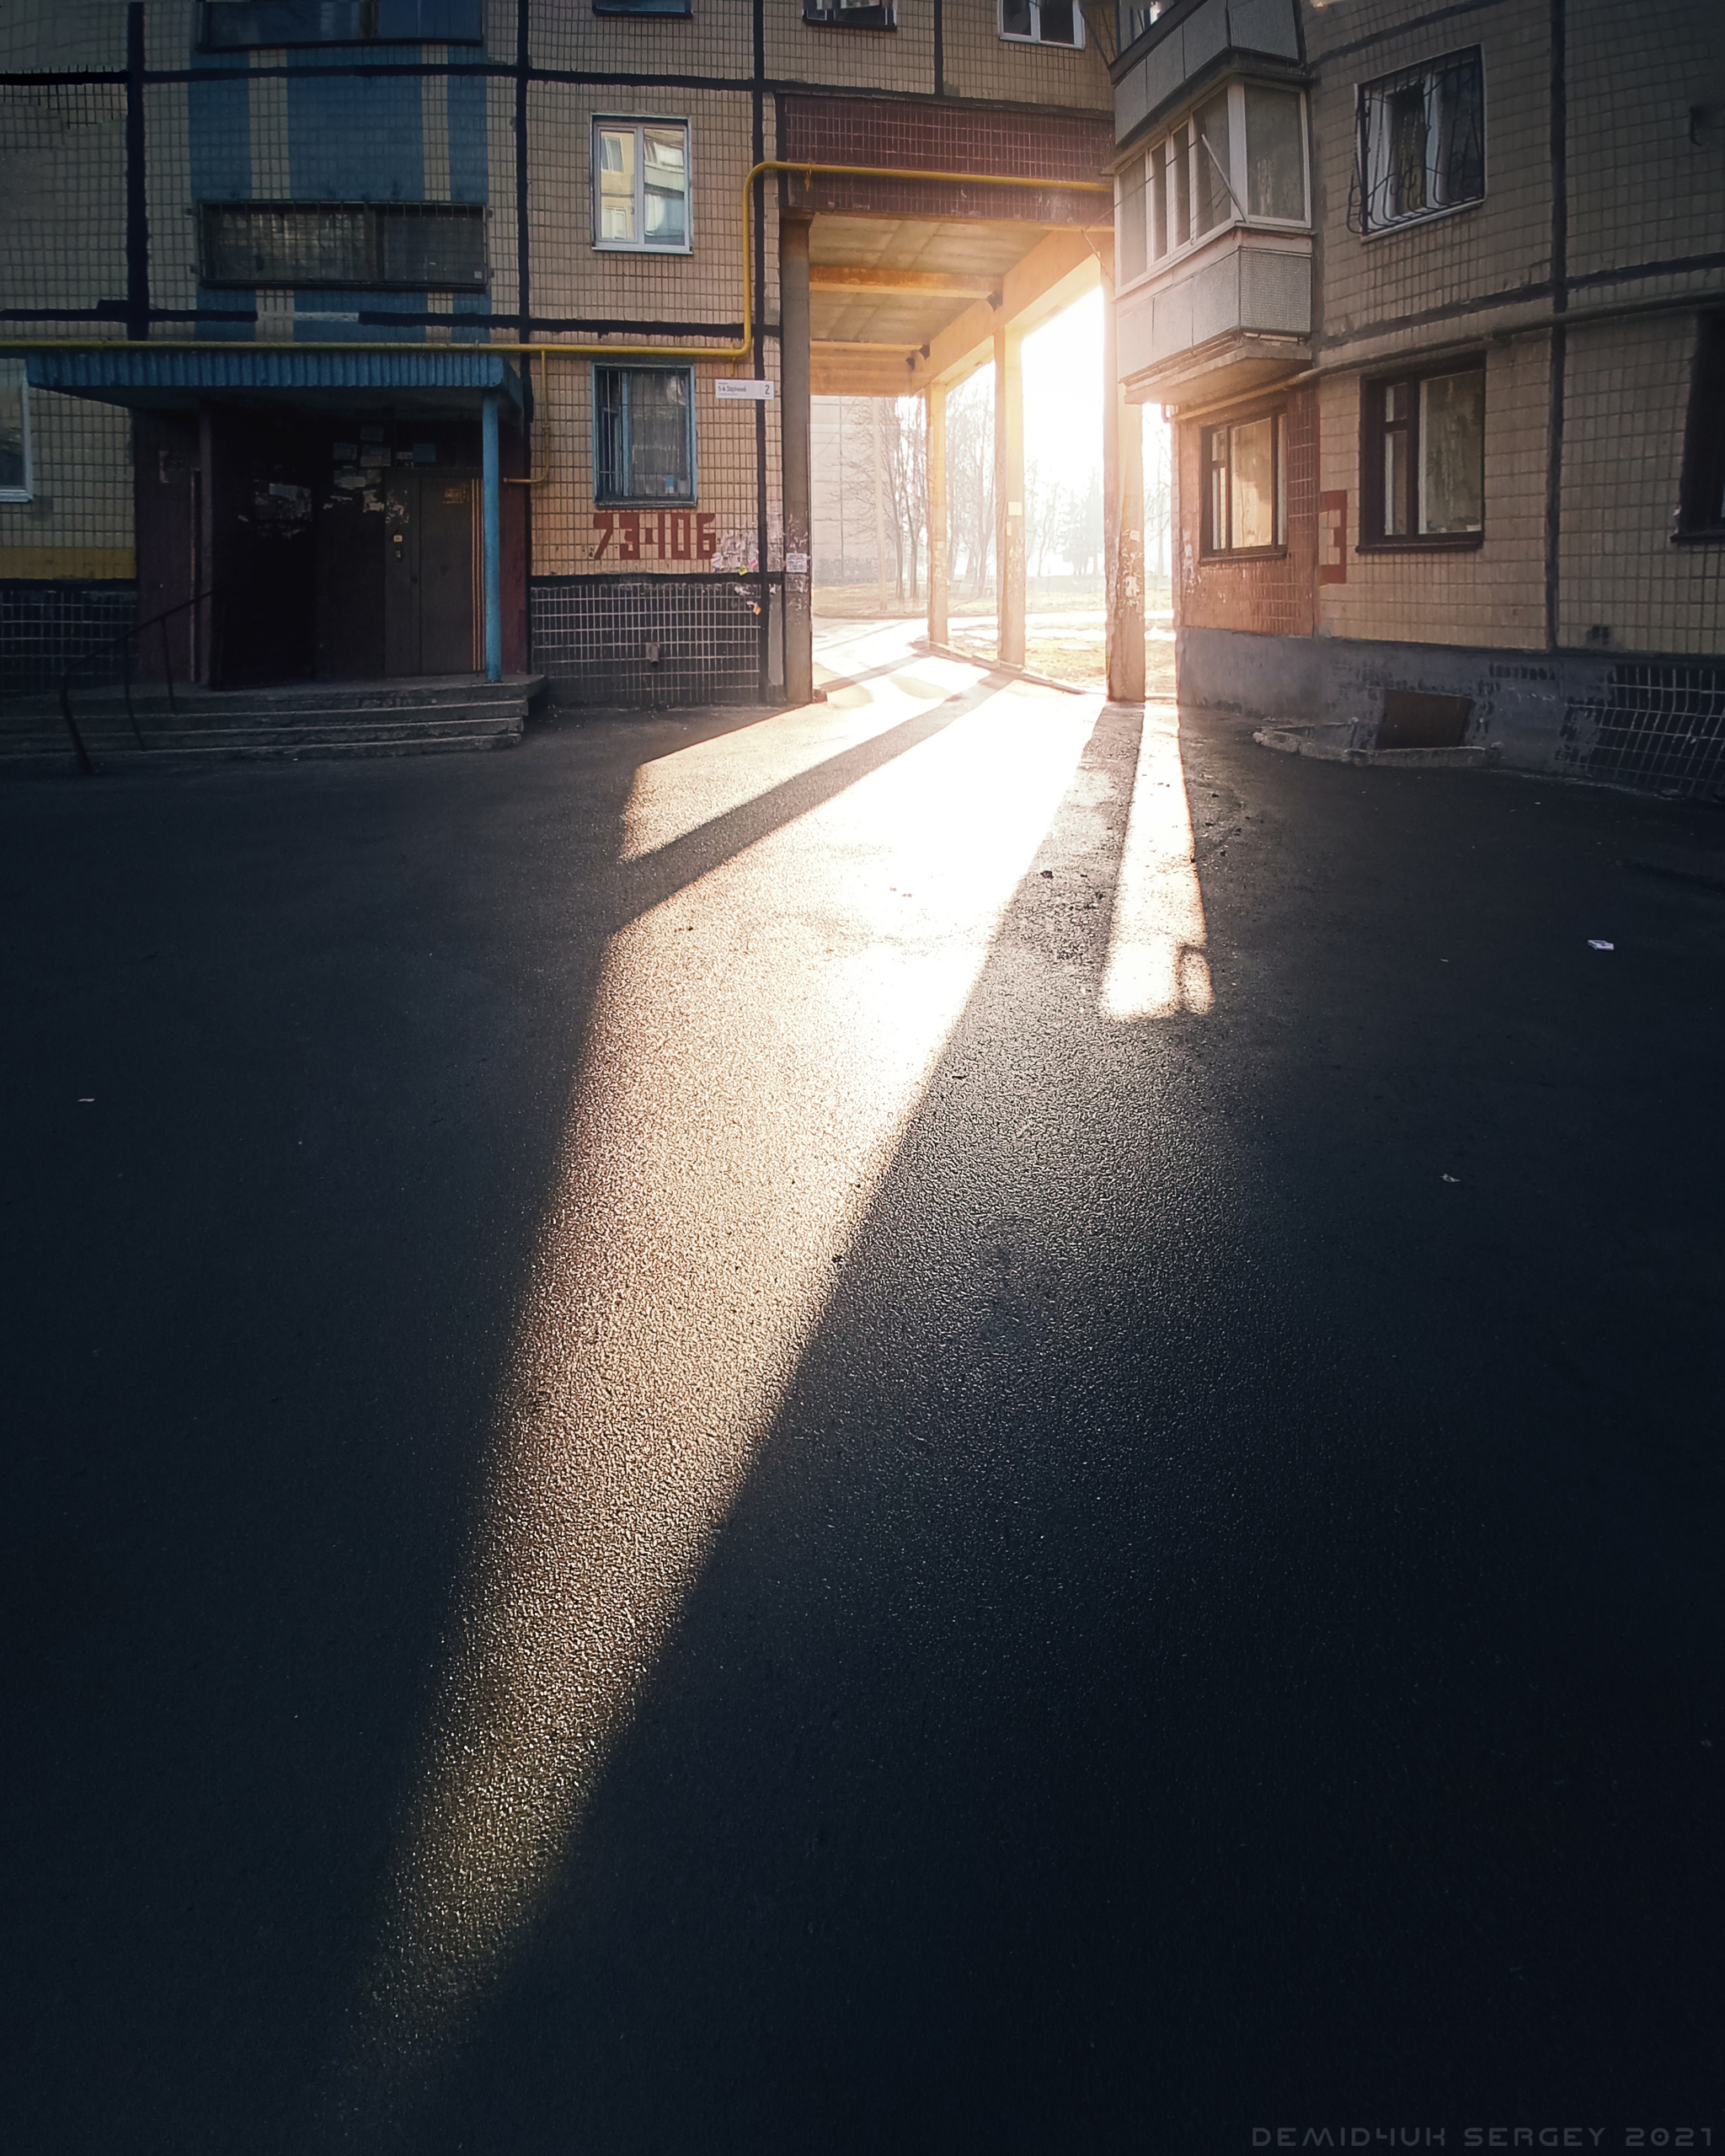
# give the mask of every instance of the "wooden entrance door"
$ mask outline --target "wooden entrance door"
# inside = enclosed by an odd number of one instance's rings
[[[483,608],[476,596],[479,478],[471,468],[447,464],[378,465],[338,472],[320,511],[318,534],[318,672],[326,681],[475,672],[482,664],[477,648]]]
[[[388,473],[386,499],[384,582],[385,672],[396,677],[478,671],[475,631],[480,612],[475,600],[478,475],[445,468],[399,468]]]

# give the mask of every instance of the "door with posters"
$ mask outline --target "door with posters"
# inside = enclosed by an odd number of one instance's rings
[[[318,674],[327,681],[475,673],[481,665],[478,645],[483,607],[477,587],[481,554],[478,531],[481,492],[476,428],[458,425],[411,429],[372,424],[334,433],[328,447],[328,480],[321,498],[318,525]]]

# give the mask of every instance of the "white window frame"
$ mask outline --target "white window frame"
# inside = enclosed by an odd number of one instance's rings
[[[1121,229],[1120,206],[1127,190],[1135,185],[1144,190],[1145,265],[1121,279],[1120,290],[1125,289],[1215,243],[1230,232],[1243,228],[1287,233],[1310,233],[1311,228],[1312,176],[1309,102],[1305,92],[1294,84],[1251,78],[1261,87],[1293,92],[1300,101],[1305,215],[1298,219],[1279,219],[1246,212],[1249,183],[1245,120],[1247,78],[1228,81],[1229,158],[1225,215],[1204,232],[1154,254],[1154,229],[1151,195],[1152,162],[1180,163],[1188,226],[1197,194],[1199,159],[1209,155],[1199,137],[1196,122],[1199,111],[1214,100],[1215,90],[1179,116],[1146,151],[1126,167],[1116,179],[1117,249]]]
[[[17,487],[0,486],[0,503],[29,503],[34,500],[34,475],[31,434],[30,388],[25,360],[11,361],[0,355],[0,366],[9,367],[15,365],[18,370],[22,459],[22,484]]]
[[[1356,165],[1359,196],[1359,237],[1369,240],[1475,208],[1486,200],[1489,187],[1489,147],[1486,122],[1487,99],[1485,55],[1482,46],[1457,48],[1422,64],[1430,99],[1429,83],[1448,65],[1471,54],[1477,56],[1480,89],[1480,191],[1461,200],[1386,217],[1374,217],[1370,206],[1375,191],[1386,177],[1389,147],[1387,131],[1376,146],[1372,143],[1369,110],[1370,95],[1384,83],[1415,72],[1412,67],[1355,85]]]
[[[687,255],[693,253],[693,204],[692,127],[688,119],[679,115],[612,114],[592,115],[590,155],[592,246],[595,250],[663,256]],[[650,127],[681,129],[684,136],[686,228],[684,242],[676,245],[649,241],[645,228],[645,165],[644,130]],[[601,236],[601,202],[598,148],[601,129],[617,131],[633,129],[636,138],[634,206],[637,238],[628,240],[608,239]]]
[[[1044,40],[1041,34],[1042,0],[1029,0],[1032,29],[1028,33],[1008,31],[1004,25],[1004,0],[997,0],[997,32],[1001,40],[1043,45],[1051,50],[1070,52],[1084,50],[1086,40],[1086,24],[1080,0],[1071,0],[1076,38],[1071,44],[1060,40]]]

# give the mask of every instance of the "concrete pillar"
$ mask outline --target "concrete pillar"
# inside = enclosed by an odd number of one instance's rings
[[[1103,366],[1104,551],[1106,597],[1106,669],[1108,698],[1119,703],[1142,703],[1146,687],[1146,634],[1144,609],[1144,502],[1141,407],[1126,403],[1119,383],[1114,292],[1104,285]]]
[[[948,602],[949,557],[947,476],[947,388],[943,384],[931,384],[927,393],[928,498],[927,515],[928,553],[927,634],[932,643],[943,644],[948,642]]]
[[[1022,331],[997,319],[994,331],[994,434],[996,536],[997,655],[1004,664],[1023,666],[1025,656],[1025,543],[1022,352]]]
[[[786,701],[792,707],[809,704],[814,697],[811,598],[809,216],[780,212],[780,290],[782,350],[782,426],[784,564],[784,677]]]
[[[495,682],[502,679],[501,530],[501,497],[498,394],[489,392],[483,399],[482,434],[482,531],[484,662],[487,680]]]

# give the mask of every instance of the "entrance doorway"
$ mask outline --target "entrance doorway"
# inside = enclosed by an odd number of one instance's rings
[[[196,655],[211,686],[224,687],[475,673],[483,665],[480,428],[474,420],[209,404],[169,442],[164,428],[139,428],[139,558],[163,564],[161,605],[172,605],[168,570],[200,559],[212,597],[196,625],[188,619],[175,657]],[[186,545],[184,489],[161,483],[189,466],[195,425],[202,530],[196,548]]]

